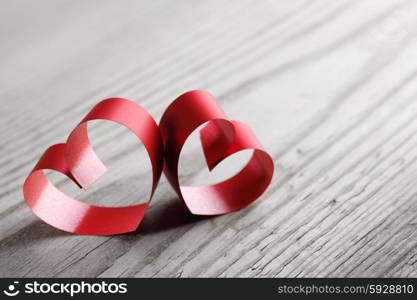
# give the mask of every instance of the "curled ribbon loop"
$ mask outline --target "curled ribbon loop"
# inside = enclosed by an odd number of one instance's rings
[[[158,126],[150,114],[136,103],[125,99],[117,98],[111,98],[98,103],[77,126],[70,135],[65,144],[56,144],[47,149],[25,181],[23,189],[26,202],[36,215],[49,224],[59,229],[73,233],[92,235],[109,235],[130,232],[136,230],[144,215],[158,183],[162,171],[163,159],[163,151],[162,142]],[[86,122],[97,119],[114,121],[126,127],[136,135],[144,145],[150,158],[153,175],[152,191],[148,202],[132,206],[118,207],[106,207],[90,205],[70,197],[62,192],[49,181],[42,170],[49,169],[58,171],[70,178],[80,187],[86,189],[106,172],[106,168],[97,156],[89,142]]]
[[[164,172],[172,186],[193,214],[202,215],[215,215],[224,214],[241,209],[256,200],[266,189],[272,180],[274,168],[273,160],[263,148],[253,133],[247,126],[240,122],[228,120],[213,96],[207,92],[198,90],[186,93],[177,98],[166,110],[159,124],[165,149],[165,163]],[[208,124],[199,132],[205,157],[209,170],[213,169],[216,165],[229,156],[243,150],[250,149],[254,150],[251,158],[247,164],[238,174],[223,182],[208,186],[180,186],[178,174],[178,164],[181,151],[186,140],[197,127],[208,122]]]

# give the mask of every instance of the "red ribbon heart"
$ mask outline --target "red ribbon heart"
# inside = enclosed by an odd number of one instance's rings
[[[179,196],[185,202],[191,213],[201,215],[214,215],[225,214],[242,208],[254,201],[266,190],[272,179],[274,170],[273,161],[247,126],[239,122],[228,120],[212,95],[204,91],[191,91],[177,98],[166,110],[161,120],[159,127],[147,111],[134,102],[119,98],[108,99],[98,103],[76,127],[69,136],[65,144],[56,144],[47,149],[25,181],[23,189],[26,202],[36,215],[49,224],[59,229],[73,233],[91,235],[110,235],[135,231],[142,220],[157,185],[165,162],[164,173]],[[144,145],[150,158],[153,176],[152,191],[147,203],[123,207],[104,207],[91,205],[72,198],[57,189],[47,178],[42,170],[51,169],[62,173],[71,179],[80,187],[86,189],[106,172],[106,168],[91,147],[87,132],[87,122],[98,119],[114,121],[126,127],[135,134]],[[237,174],[224,182],[202,187],[180,186],[178,175],[178,162],[182,148],[187,138],[197,127],[207,122],[209,123],[200,131],[201,142],[208,167],[211,171],[217,164],[229,156],[246,149],[254,149],[253,155],[245,167]]]
[[[272,178],[274,167],[272,159],[263,148],[252,132],[247,126],[240,122],[228,120],[224,113],[212,95],[205,91],[191,91],[177,98],[166,110],[159,125],[164,143],[165,151],[165,164],[164,173],[177,193],[184,201],[191,212],[198,215],[214,215],[225,214],[243,208],[255,200],[266,190]],[[238,174],[223,182],[213,185],[200,187],[180,186],[178,175],[178,163],[180,154],[185,141],[195,129],[206,122],[209,122],[200,132],[203,149],[209,170],[214,169],[216,165],[229,156],[243,150],[254,149],[253,154],[249,162]]]
[[[138,227],[145,213],[152,195],[155,190],[161,174],[163,162],[163,152],[161,136],[157,124],[147,111],[134,102],[119,98],[111,98],[98,103],[76,127],[69,136],[65,144],[57,144],[50,147],[43,155],[24,183],[24,195],[26,202],[31,208],[35,214],[47,223],[59,229],[73,233],[93,235],[109,235],[133,231]],[[87,133],[87,122],[98,119],[114,121],[128,128],[142,141],[150,157],[153,175],[152,192],[148,203],[124,207],[104,207],[91,205],[72,198],[63,193],[50,182],[43,172],[44,169],[51,169],[62,173],[70,178],[81,187],[86,189],[106,172],[106,168],[97,156],[90,145]]]

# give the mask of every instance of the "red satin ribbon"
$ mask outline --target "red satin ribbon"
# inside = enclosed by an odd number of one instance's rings
[[[137,104],[126,99],[116,98],[104,100],[95,106],[70,134],[65,144],[56,144],[47,149],[25,181],[23,189],[26,202],[36,215],[49,224],[67,232],[90,235],[110,235],[135,231],[141,222],[155,190],[161,174],[164,160],[165,164],[164,172],[175,190],[193,214],[206,215],[215,215],[228,213],[243,208],[255,200],[266,190],[272,178],[274,169],[272,159],[265,151],[249,128],[240,122],[228,120],[212,95],[204,91],[191,91],[181,96],[170,105],[163,115],[159,127],[149,113]],[[114,121],[126,127],[134,133],[144,145],[150,158],[153,176],[152,191],[147,203],[132,206],[118,207],[104,207],[91,205],[72,198],[63,193],[50,182],[42,170],[49,169],[61,172],[72,180],[80,187],[86,189],[106,172],[106,168],[93,150],[88,139],[87,122],[98,119]],[[200,132],[202,144],[208,167],[211,171],[222,160],[239,151],[253,149],[253,154],[249,162],[238,174],[223,182],[214,185],[201,187],[180,186],[178,175],[178,163],[182,147],[188,137],[197,127],[206,122],[209,122]]]
[[[246,206],[255,200],[266,190],[272,178],[274,168],[272,159],[263,148],[250,129],[241,122],[228,120],[224,113],[212,95],[205,91],[191,91],[177,98],[166,110],[159,125],[164,143],[165,151],[165,165],[164,172],[175,191],[184,201],[191,212],[198,215],[215,215],[224,214],[238,210]],[[178,175],[178,165],[180,153],[187,138],[195,129],[206,122],[210,122],[199,132],[208,168],[212,170],[216,165],[229,156],[243,150],[254,149],[253,154],[249,162],[238,174],[223,182],[214,185],[198,187],[188,186],[180,186]]]
[[[26,202],[31,208],[35,214],[47,223],[59,229],[73,233],[91,235],[109,235],[134,231],[142,220],[161,174],[163,161],[163,151],[161,138],[157,124],[147,111],[134,102],[119,98],[111,98],[103,101],[96,105],[71,133],[67,140],[66,144],[57,144],[50,147],[43,155],[24,183],[24,195]],[[152,193],[147,203],[132,206],[120,207],[104,207],[91,205],[72,198],[63,193],[52,184],[44,174],[43,169],[51,169],[62,173],[70,178],[81,187],[86,189],[106,172],[106,168],[94,152],[90,144],[87,133],[87,122],[98,119],[114,121],[128,128],[142,141],[149,155],[152,167],[153,176]]]

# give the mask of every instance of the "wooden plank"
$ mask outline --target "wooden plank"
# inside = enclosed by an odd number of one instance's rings
[[[0,12],[0,186],[0,276],[51,276],[220,277],[391,276],[416,277],[417,193],[416,185],[417,157],[416,89],[417,71],[414,62],[417,52],[415,2],[411,1],[213,1],[124,1],[123,6],[117,1],[20,1],[2,1]],[[24,204],[21,189],[23,180],[47,146],[62,141],[95,102],[113,96],[130,98],[145,106],[158,121],[166,106],[179,94],[190,89],[207,89],[217,96],[227,115],[250,125],[274,158],[277,173],[269,190],[254,204],[240,212],[214,218],[191,217],[163,178],[143,224],[136,233],[111,237],[90,237],[70,235],[56,230],[37,219]],[[94,146],[110,167],[110,172],[89,191],[81,192],[65,179],[55,174],[50,175],[63,190],[90,203],[109,204],[137,203],[149,192],[149,167],[146,155],[126,130],[98,121],[90,127]],[[183,180],[194,184],[226,178],[245,163],[246,154],[224,163],[211,174],[206,170],[197,137],[193,135],[181,163]]]

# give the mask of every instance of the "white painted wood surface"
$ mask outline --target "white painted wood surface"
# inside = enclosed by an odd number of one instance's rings
[[[236,1],[55,1],[3,0],[0,7],[0,276],[42,276],[229,277],[380,276],[417,277],[417,72],[417,1],[293,1]],[[111,237],[74,236],[57,230],[41,222],[23,202],[22,183],[42,152],[50,145],[63,141],[74,126],[96,102],[114,95],[136,100],[159,121],[164,109],[176,96],[190,89],[206,89],[216,95],[229,117],[249,124],[274,158],[277,173],[270,188],[255,204],[234,214],[212,218],[191,217],[163,178],[144,221],[136,233]],[[79,191],[66,179],[50,174],[67,193],[92,203],[115,204],[137,203],[147,195],[150,180],[147,156],[127,131],[105,123],[91,125],[94,146],[110,167],[110,172],[89,191]],[[194,183],[212,181],[232,174],[247,158],[243,156],[227,162],[212,175],[206,171],[197,139],[189,143],[183,162],[183,180]]]

